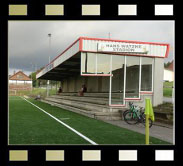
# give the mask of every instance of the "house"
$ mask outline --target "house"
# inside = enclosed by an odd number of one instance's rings
[[[21,71],[17,71],[19,72],[14,72],[14,74],[10,76],[9,77],[9,90],[31,90],[32,88],[32,81],[26,74]]]
[[[170,82],[174,81],[174,66],[173,61],[167,66],[169,67],[164,68],[164,79],[162,80],[166,81],[169,81]]]

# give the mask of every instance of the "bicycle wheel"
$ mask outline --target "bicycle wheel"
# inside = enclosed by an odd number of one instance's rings
[[[131,110],[127,110],[123,112],[123,117],[124,117],[126,113],[130,111]]]
[[[139,122],[139,118],[138,118],[136,113],[129,110],[130,111],[126,111],[124,114],[124,121],[129,124],[137,124]]]
[[[145,127],[145,116],[144,111],[141,115],[142,119],[141,121]],[[153,123],[151,119],[149,119],[149,128],[151,128]]]

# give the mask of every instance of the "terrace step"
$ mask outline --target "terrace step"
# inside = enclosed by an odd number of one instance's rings
[[[99,98],[101,99],[94,97],[89,97],[81,96],[83,97],[73,96],[67,96],[53,95],[54,96],[50,96],[49,98],[62,99],[66,100],[79,101],[91,103],[103,105],[108,105],[109,103],[109,99],[107,98]]]
[[[106,120],[121,120],[122,118],[122,113],[118,111],[119,112],[98,112],[86,110],[78,108],[72,105],[73,106],[69,105],[63,104],[51,101],[43,99],[40,101],[47,103],[61,108],[64,109],[77,113],[81,114],[85,116],[97,119]]]
[[[71,100],[67,99],[61,99],[52,97],[48,97],[43,100],[45,100],[49,102],[60,104],[71,106],[73,106],[77,108],[90,111],[99,112],[119,112],[119,109],[123,109],[120,107],[116,107],[112,108],[106,105],[99,104],[95,103],[88,102],[84,101],[86,102],[79,100],[77,101],[70,99]],[[80,99],[82,98],[77,97]]]
[[[100,92],[102,93],[94,92],[86,92],[85,94],[84,92],[84,97],[88,97],[103,98],[107,98],[108,100],[109,96],[109,93],[104,93]],[[57,96],[78,96],[78,93],[76,92],[64,92],[62,93],[61,93]],[[113,93],[113,98],[120,98],[118,97],[122,95],[119,93]]]

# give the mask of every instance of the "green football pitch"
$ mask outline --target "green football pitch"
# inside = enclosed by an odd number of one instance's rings
[[[39,144],[50,145],[56,144],[75,145],[91,145],[93,142],[97,144],[118,144],[145,144],[145,135],[129,130],[116,126],[109,124],[105,122],[84,116],[70,111],[66,110],[32,99],[26,99],[22,97],[14,96],[10,96],[9,99],[9,145],[35,145]],[[156,138],[150,137],[150,144],[169,144],[169,143]]]

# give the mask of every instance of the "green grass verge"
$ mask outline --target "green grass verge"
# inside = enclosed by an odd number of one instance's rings
[[[172,92],[173,82],[164,82],[163,85],[163,96],[168,97],[172,97]]]
[[[164,82],[163,84],[165,87],[168,86],[173,86],[173,82]]]
[[[10,97],[9,108],[9,143],[12,144],[89,144],[89,143],[53,119],[38,109],[27,102],[18,97]],[[145,144],[145,135],[129,130],[115,126],[99,120],[94,119],[72,112],[38,101],[32,99],[28,99],[33,103],[59,119],[66,118],[70,119],[61,120],[81,133],[97,143],[98,144]],[[161,140],[150,136],[150,144],[171,144]]]
[[[168,97],[172,97],[172,88],[163,88],[163,96]]]
[[[25,95],[29,96],[33,96],[42,95],[40,96],[45,97],[47,93],[47,90],[46,89],[38,88],[33,88],[33,90],[31,91],[27,91],[21,90],[23,91],[17,91],[17,96],[21,96]],[[56,89],[54,88],[55,89],[50,89],[49,92],[50,95],[52,95],[56,94]]]

